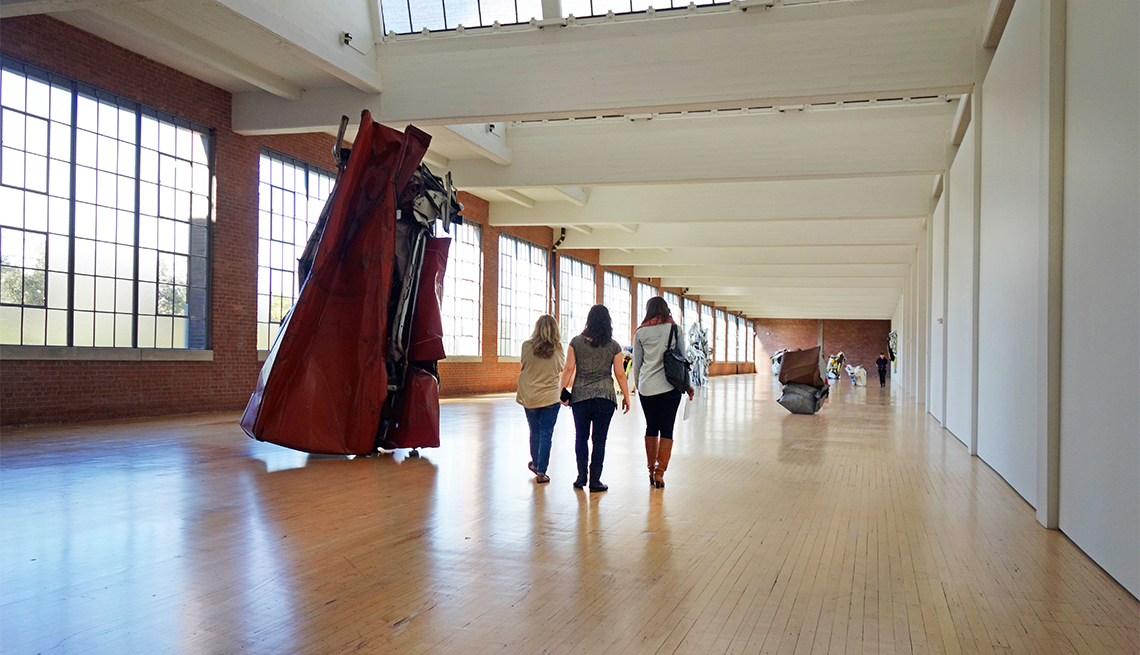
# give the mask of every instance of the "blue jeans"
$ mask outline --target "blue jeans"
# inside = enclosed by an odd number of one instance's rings
[[[571,405],[574,418],[576,435],[575,448],[579,481],[586,482],[588,473],[590,484],[599,482],[604,460],[606,442],[609,426],[616,408],[614,402],[604,398],[591,398]],[[592,441],[592,458],[588,444]]]
[[[531,460],[537,470],[538,474],[545,475],[548,467],[553,432],[560,407],[560,402],[549,406],[538,408],[525,408],[526,415],[530,430],[530,448]]]

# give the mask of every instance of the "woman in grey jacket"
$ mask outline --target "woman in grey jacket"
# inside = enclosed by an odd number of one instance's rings
[[[664,357],[671,336],[682,356],[687,356],[683,331],[674,322],[667,302],[661,297],[654,297],[647,302],[645,319],[635,333],[633,344],[633,379],[635,388],[640,390],[641,403],[646,420],[645,442],[650,484],[657,488],[664,488],[663,476],[669,464],[673,443],[673,430],[682,392],[671,384],[665,376]],[[685,390],[691,401],[695,392],[691,386]]]

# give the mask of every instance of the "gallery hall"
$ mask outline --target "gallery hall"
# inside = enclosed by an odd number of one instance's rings
[[[409,654],[687,655],[1137,655],[1140,645],[1140,4],[1135,0],[660,0],[200,0],[0,0],[0,652],[14,654]]]

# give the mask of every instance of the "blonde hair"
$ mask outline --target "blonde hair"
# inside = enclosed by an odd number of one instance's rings
[[[536,322],[534,330],[530,338],[535,355],[543,359],[549,359],[553,354],[556,348],[561,349],[561,338],[557,321],[550,315],[541,315]]]

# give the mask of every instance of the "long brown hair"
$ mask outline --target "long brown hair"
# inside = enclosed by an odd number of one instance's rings
[[[561,349],[561,338],[557,321],[549,314],[540,316],[536,322],[534,330],[530,338],[534,354],[543,360],[551,358],[556,348]]]
[[[646,307],[646,316],[640,326],[653,325],[664,322],[672,322],[671,311],[667,302],[662,296],[656,296],[647,300]]]
[[[612,337],[612,325],[610,313],[605,306],[600,304],[592,306],[588,313],[585,328],[581,334],[588,340],[591,346],[598,347],[608,344]]]

